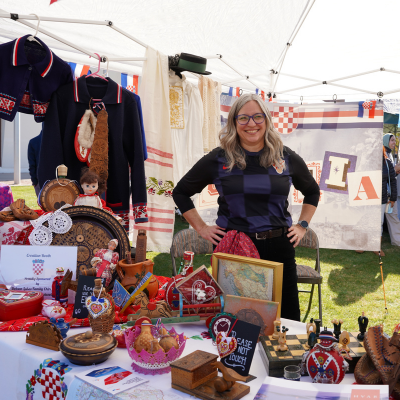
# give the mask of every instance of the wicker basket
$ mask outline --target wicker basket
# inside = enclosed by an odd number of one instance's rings
[[[89,314],[88,316],[90,325],[92,329],[93,333],[112,333],[115,319],[115,304],[113,299],[110,295],[106,293],[104,288],[102,288],[102,292],[99,298],[106,298],[110,301],[111,306],[107,312],[103,314],[96,318],[94,318]],[[98,292],[93,293],[97,296]]]

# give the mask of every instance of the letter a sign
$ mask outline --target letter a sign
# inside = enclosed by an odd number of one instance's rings
[[[348,178],[349,202],[349,206],[376,205],[381,205],[381,189],[382,185],[381,181],[382,177],[381,171],[365,171],[363,172],[358,172],[348,173],[347,178]]]

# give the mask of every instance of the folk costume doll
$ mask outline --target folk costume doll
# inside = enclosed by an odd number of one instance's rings
[[[106,278],[105,285],[106,288],[110,284],[112,277],[113,271],[114,271],[119,260],[119,254],[114,251],[118,245],[118,239],[112,239],[108,244],[108,249],[101,249],[97,251],[94,257],[91,262],[93,266],[97,269],[96,277]]]
[[[61,287],[64,276],[64,268],[60,267],[56,267],[56,275],[53,280],[52,287],[52,298],[55,300],[60,302],[61,306],[65,307],[67,306],[68,296],[68,291],[65,295],[61,295]]]
[[[80,179],[80,183],[84,193],[80,195],[74,202],[74,206],[81,205],[90,206],[100,208],[104,208],[102,201],[98,195],[105,191],[105,183],[101,181],[98,175],[94,171],[84,168]]]

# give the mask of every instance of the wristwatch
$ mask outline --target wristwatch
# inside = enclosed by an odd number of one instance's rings
[[[299,220],[297,224],[298,224],[302,227],[306,229],[306,231],[308,230],[309,226],[308,222],[304,220]]]

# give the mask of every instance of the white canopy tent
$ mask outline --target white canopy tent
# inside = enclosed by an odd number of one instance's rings
[[[51,5],[49,0],[39,0],[28,2],[21,0],[0,0],[0,44],[29,33],[34,34],[37,26],[37,15],[40,19],[38,36],[48,44],[54,52],[66,61],[97,66],[97,61],[87,55],[97,53],[109,59],[109,70],[140,75],[147,45],[169,55],[186,52],[208,57],[207,70],[212,71],[212,77],[226,85],[253,91],[257,88],[266,92],[275,92],[280,100],[312,102],[330,99],[335,95],[339,98],[353,101],[376,98],[379,91],[386,98],[396,98],[400,92],[400,56],[396,51],[400,44],[394,16],[400,15],[400,2],[396,0],[385,0],[378,2],[370,0],[338,0],[334,2],[326,0],[195,0],[139,0],[97,1],[59,0]],[[19,152],[18,123],[16,118],[14,173],[17,183],[20,169],[17,159]],[[10,13],[18,14],[17,20],[10,19]]]

